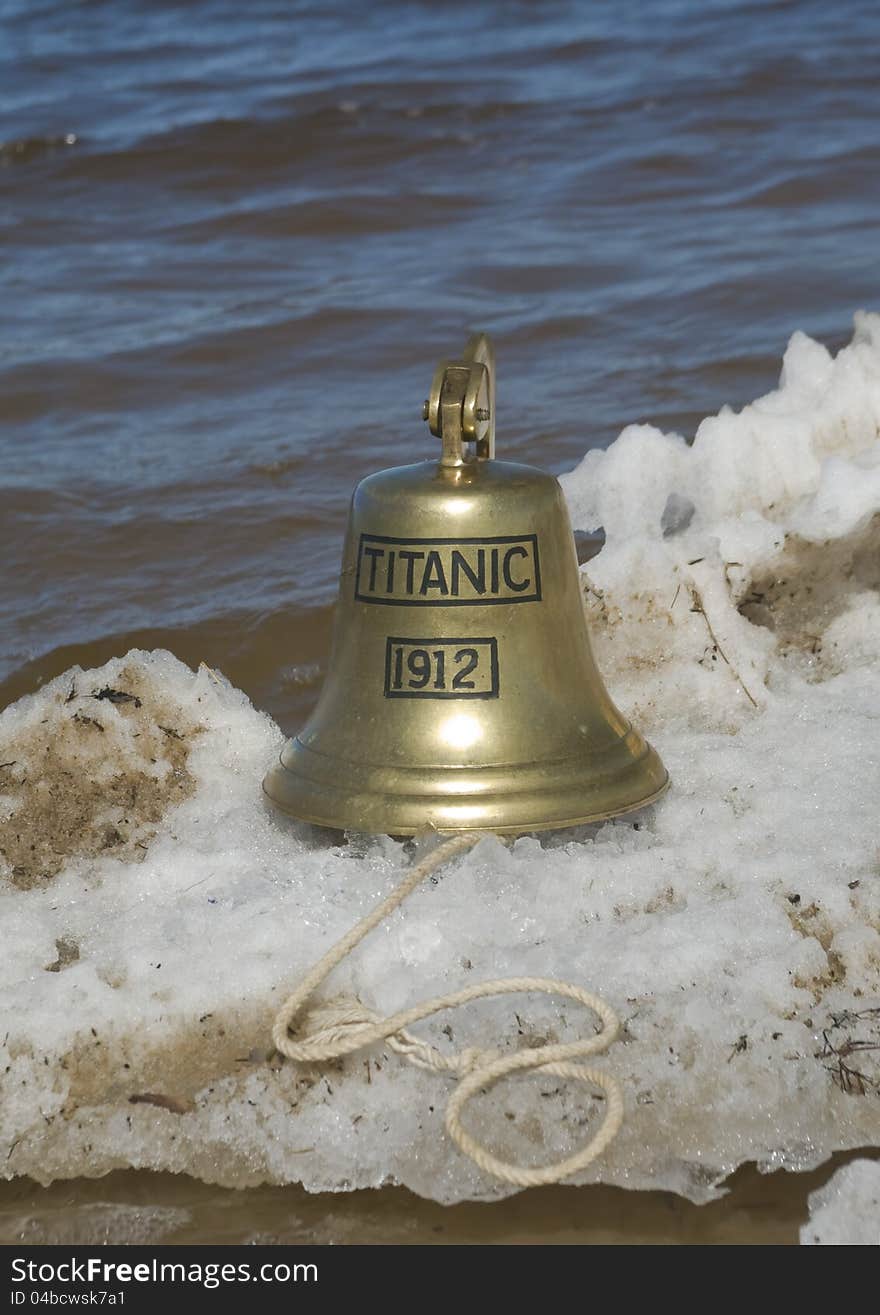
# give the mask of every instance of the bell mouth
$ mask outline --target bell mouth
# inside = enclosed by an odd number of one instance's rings
[[[515,766],[468,768],[383,768],[338,761],[310,750],[297,739],[289,742],[280,761],[267,772],[262,789],[272,805],[291,817],[315,825],[370,834],[415,835],[429,828],[441,831],[483,830],[498,834],[517,834],[562,829],[605,820],[646,807],[660,798],[669,786],[669,777],[656,751],[632,730],[604,753]]]

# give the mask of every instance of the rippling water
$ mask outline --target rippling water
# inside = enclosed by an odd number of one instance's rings
[[[798,326],[836,346],[847,337],[853,309],[877,302],[880,181],[877,3],[798,3],[351,3],[0,0],[0,229],[2,236],[0,495],[0,703],[77,661],[95,662],[132,644],[165,644],[187,659],[217,665],[285,723],[294,723],[315,694],[327,645],[335,574],[351,483],[364,473],[432,451],[419,411],[437,358],[454,354],[472,327],[489,329],[499,350],[499,450],[561,471],[634,419],[691,432],[698,417],[726,402],[738,406],[773,385],[786,338]]]

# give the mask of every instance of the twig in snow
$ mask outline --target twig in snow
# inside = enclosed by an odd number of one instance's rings
[[[711,639],[716,649],[753,706],[757,711],[758,705],[736,669],[728,658],[720,644],[705,610],[699,593],[693,585],[689,585],[692,601],[692,611],[700,613],[704,619]]]

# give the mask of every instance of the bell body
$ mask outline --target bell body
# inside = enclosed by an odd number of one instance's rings
[[[561,489],[555,477],[528,466],[490,459],[449,467],[432,460],[381,472],[363,480],[353,494],[329,671],[315,712],[263,782],[267,796],[282,810],[310,823],[371,833],[412,834],[427,828],[526,832],[599,820],[647,804],[664,791],[668,776],[658,756],[611,702],[594,661],[584,613],[573,536]]]

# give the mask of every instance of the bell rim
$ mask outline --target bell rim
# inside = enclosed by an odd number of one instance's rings
[[[289,805],[270,792],[268,782],[277,775],[305,784],[298,775],[279,763],[270,769],[263,781],[262,791],[267,803],[285,816],[309,825],[336,831],[342,830],[365,835],[415,836],[428,829],[444,834],[477,831],[500,835],[523,835],[565,830],[610,820],[636,812],[657,802],[669,789],[671,779],[659,756],[649,744],[646,754],[631,765],[644,771],[650,764],[659,767],[663,774],[662,783],[647,793],[614,805],[548,818],[546,809],[542,819],[493,822],[438,820],[424,797],[409,797],[409,805],[424,813],[418,824],[401,820],[389,820],[388,826],[372,827],[346,819],[344,806],[339,812]],[[350,802],[350,812],[368,813],[370,804],[388,813],[406,809],[407,796],[390,797],[377,793],[370,802],[359,792],[359,806]],[[511,794],[494,795],[499,811],[511,812]],[[494,798],[485,796],[480,800],[481,808],[491,809]],[[558,798],[558,788],[546,791],[548,798]],[[537,799],[541,794],[530,793]]]

